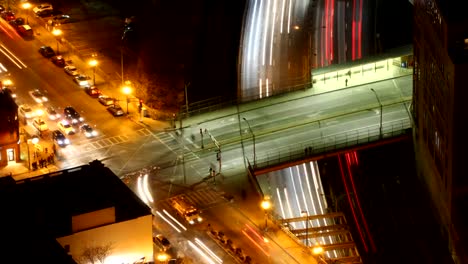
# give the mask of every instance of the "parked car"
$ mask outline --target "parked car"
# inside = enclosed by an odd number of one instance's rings
[[[49,46],[41,46],[39,49],[39,53],[43,56],[47,58],[51,58],[51,57],[55,56],[55,53],[53,49]]]
[[[84,89],[85,92],[90,96],[94,98],[98,98],[99,97],[101,93],[99,89],[94,86],[86,86]]]
[[[116,100],[115,98],[112,98],[106,95],[101,95],[98,97],[98,101],[105,106],[110,106],[115,104]]]
[[[78,75],[74,77],[74,80],[78,85],[83,86],[87,86],[91,84],[89,82],[91,78],[90,77],[86,75],[81,74],[79,75]]]
[[[0,12],[2,12],[6,10],[4,6],[2,5],[0,5]]]
[[[68,106],[64,108],[64,117],[69,120],[72,124],[77,124],[84,121],[83,117],[81,117],[79,113],[72,107],[70,106]]]
[[[49,130],[48,129],[48,127],[46,123],[43,119],[39,118],[35,118],[33,121],[33,125],[37,130],[41,132]]]
[[[55,16],[47,21],[47,24],[52,27],[57,25],[64,24],[71,22],[71,19],[69,15],[62,14],[62,15]]]
[[[51,57],[51,61],[57,66],[61,67],[65,67],[66,63],[64,57],[60,55],[56,55],[56,56]]]
[[[52,4],[48,3],[43,3],[38,5],[33,8],[33,12],[36,14],[43,12],[47,10],[49,11],[53,11],[53,7]]]
[[[56,120],[60,118],[61,116],[52,106],[48,106],[46,109],[47,114],[49,119],[52,120]]]
[[[45,94],[38,89],[34,89],[36,90],[29,91],[30,96],[38,103],[43,103],[48,101],[48,98],[44,95]]]
[[[14,90],[15,89],[13,89],[9,87],[3,87],[2,90],[2,92],[9,94],[15,101],[17,96],[16,94]]]
[[[161,234],[159,234],[154,237],[153,238],[153,242],[162,248],[163,251],[166,251],[171,248],[171,244],[168,239]]]
[[[10,21],[16,19],[14,12],[10,11],[3,11],[2,13],[1,11],[0,17],[4,19],[6,21]]]
[[[37,16],[42,18],[49,17],[56,15],[56,14],[55,10],[47,10],[49,9],[45,10],[39,11],[36,13]]]
[[[72,65],[68,65],[64,67],[64,70],[68,75],[72,76],[76,76],[80,74],[77,68],[75,67],[77,66]]]
[[[63,134],[63,133],[58,130],[54,130],[52,133],[52,137],[55,142],[61,147],[64,147],[70,144],[70,143],[69,139],[66,138]]]
[[[123,116],[124,114],[124,112],[122,108],[118,105],[113,105],[108,107],[107,106],[107,111],[108,111],[115,117],[119,116]]]
[[[34,33],[31,27],[32,26],[26,25],[19,25],[17,28],[17,32],[22,36],[25,38],[32,38],[34,35]]]
[[[19,17],[13,20],[9,21],[9,23],[12,27],[16,29],[21,25],[25,25],[26,24],[24,18]]]
[[[92,128],[89,124],[84,124],[80,126],[80,131],[85,134],[86,137],[89,138],[94,137],[98,135],[97,131]]]

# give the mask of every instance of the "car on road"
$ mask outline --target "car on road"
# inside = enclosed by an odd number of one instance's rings
[[[77,124],[84,121],[84,118],[80,116],[80,115],[73,107],[69,106],[68,106],[64,108],[64,117],[69,120],[72,124]]]
[[[110,106],[115,104],[116,100],[115,98],[112,98],[106,95],[101,95],[98,97],[98,101],[103,105],[106,106]]]
[[[91,78],[89,76],[81,74],[78,75],[74,77],[74,81],[79,85],[82,86],[86,86],[90,85],[90,80]]]
[[[51,57],[51,60],[56,66],[63,67],[66,65],[65,59],[61,55],[58,55]]]
[[[97,131],[92,128],[93,127],[88,124],[84,124],[80,126],[80,131],[88,138],[94,137],[98,135]]]
[[[54,130],[52,133],[52,137],[55,142],[61,147],[64,147],[70,144],[70,143],[69,139],[66,138],[61,131],[57,130]]]
[[[24,18],[19,17],[13,20],[9,21],[9,24],[15,29],[16,29],[21,25],[25,25],[25,21]]]
[[[38,5],[33,8],[33,12],[36,14],[46,11],[53,11],[53,7],[52,4],[48,3],[43,3]]]
[[[56,120],[60,118],[61,116],[55,109],[54,107],[50,106],[49,105],[46,109],[46,113],[47,113],[49,119],[52,120]]]
[[[114,117],[123,116],[124,114],[124,112],[122,108],[118,105],[114,105],[107,107],[107,111],[109,111]]]
[[[56,26],[61,24],[65,24],[71,22],[71,19],[69,15],[63,14],[61,15],[55,16],[48,20],[47,23],[50,26]]]
[[[57,125],[58,129],[63,133],[67,135],[71,135],[75,134],[75,130],[73,126],[66,120],[62,120],[57,123]]]
[[[32,108],[28,105],[26,104],[24,104],[19,106],[18,110],[21,115],[28,119],[31,118],[35,117],[36,115]]]
[[[35,35],[34,34],[33,30],[30,25],[19,25],[17,28],[17,32],[22,36],[25,38],[31,38]]]
[[[33,125],[37,130],[41,132],[49,130],[48,129],[48,127],[46,123],[43,119],[39,118],[35,118],[33,121]]]
[[[46,58],[50,58],[56,55],[55,54],[55,53],[53,49],[49,46],[41,46],[39,49],[39,53]]]
[[[2,13],[1,11],[0,17],[4,19],[6,21],[10,21],[16,19],[14,12],[10,11],[3,11]]]
[[[93,86],[86,86],[84,89],[85,92],[90,96],[94,98],[98,98],[99,97],[101,93],[99,89],[97,87]]]
[[[69,75],[71,76],[75,76],[80,75],[80,74],[76,66],[72,65],[68,65],[64,67],[64,71]]]
[[[169,240],[164,236],[161,234],[159,234],[153,237],[153,242],[162,248],[163,251],[166,251],[171,248],[171,244]]]
[[[38,103],[43,103],[48,101],[48,98],[44,95],[45,94],[38,89],[34,89],[36,90],[29,91],[30,96]]]

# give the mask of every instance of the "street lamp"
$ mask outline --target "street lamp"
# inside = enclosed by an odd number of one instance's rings
[[[169,255],[163,252],[162,252],[158,254],[156,258],[157,258],[158,262],[162,263],[166,263],[169,259]]]
[[[267,229],[268,225],[267,220],[268,216],[267,213],[268,215],[268,210],[271,209],[271,204],[270,200],[266,197],[261,203],[261,207],[264,211],[265,215],[265,230]]]
[[[324,251],[323,247],[318,243],[316,243],[312,249],[312,252],[314,256],[315,254],[320,261],[321,262],[326,264],[328,263],[323,255]]]
[[[27,143],[28,159],[28,166],[29,170],[31,170],[31,166],[30,151],[29,146],[31,143],[35,146],[39,141],[39,138],[37,137],[32,137],[32,139],[28,139],[26,143]]]
[[[25,11],[26,9],[26,15],[27,19],[26,24],[29,24],[28,20],[29,14],[28,16],[29,12],[29,8],[30,9],[32,5],[28,2],[26,2],[22,4],[22,7]]]
[[[98,62],[97,60],[93,58],[94,59],[91,59],[88,63],[93,69],[93,85],[96,85],[95,76],[95,72],[97,64],[98,66]]]
[[[62,30],[55,28],[54,28],[52,32],[53,35],[57,37],[60,37],[58,36],[62,35]],[[56,39],[57,43],[57,54],[59,54],[59,42],[58,38]]]
[[[122,87],[122,91],[126,96],[126,109],[127,115],[129,114],[128,107],[129,100],[128,96],[132,91],[131,87],[127,86],[123,86],[125,87]]]
[[[301,215],[302,217],[306,217],[306,240],[305,238],[306,242],[306,247],[310,246],[309,245],[308,240],[308,220],[309,222],[308,215],[308,211],[304,210],[302,212],[301,210]]]
[[[253,147],[254,163],[254,168],[256,168],[256,152],[255,145],[256,147],[255,140],[255,134],[254,134],[248,121],[244,116],[243,119],[247,124],[249,129],[249,130],[252,135],[253,143]]]
[[[383,111],[382,113],[383,108],[382,104],[379,98],[377,93],[376,92],[373,88],[370,88],[370,89],[374,94],[379,104],[380,108],[380,119],[379,134],[379,138],[381,139],[383,138],[382,127]]]

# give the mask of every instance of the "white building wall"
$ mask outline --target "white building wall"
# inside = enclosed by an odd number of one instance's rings
[[[69,244],[69,251],[75,261],[79,263],[87,263],[79,261],[85,247],[93,247],[111,244],[112,248],[110,255],[106,259],[105,264],[112,264],[133,263],[145,256],[145,262],[153,261],[152,223],[152,215],[148,215],[140,218],[108,225],[76,233],[65,237],[57,238],[57,241],[64,247]]]

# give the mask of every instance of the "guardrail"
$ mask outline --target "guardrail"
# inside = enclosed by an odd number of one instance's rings
[[[341,149],[372,143],[383,139],[387,139],[401,135],[406,134],[408,129],[412,128],[410,119],[408,116],[407,118],[396,120],[382,124],[382,136],[380,136],[380,124],[369,126],[325,136],[294,144],[265,153],[257,152],[256,159],[256,170],[269,167],[280,164],[304,159],[308,157],[335,151]]]

